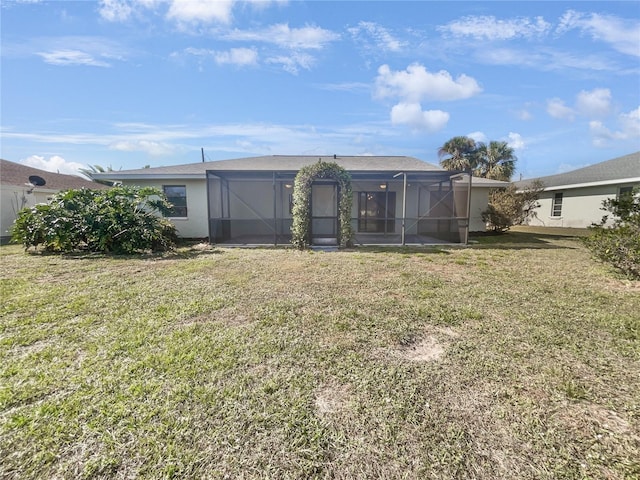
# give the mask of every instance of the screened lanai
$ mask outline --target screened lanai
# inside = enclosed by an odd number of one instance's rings
[[[467,173],[437,170],[430,171],[350,171],[353,194],[351,220],[354,245],[419,245],[468,242],[471,178]],[[298,170],[275,171],[255,170],[206,170],[209,226],[209,237],[212,243],[230,245],[287,245],[291,240],[294,181]],[[338,208],[341,192],[337,183],[330,180],[318,180],[313,183],[311,195],[311,237],[313,245],[336,245],[339,227]]]

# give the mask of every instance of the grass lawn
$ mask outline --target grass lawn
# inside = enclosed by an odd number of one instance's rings
[[[32,255],[15,246],[0,247],[2,298],[0,312],[0,478],[223,478],[626,479],[640,479],[640,282],[627,281],[591,259],[587,251],[572,237],[515,231],[503,237],[479,237],[471,248],[365,248],[335,252],[301,252],[289,249],[229,249],[186,247],[170,255],[138,257]]]

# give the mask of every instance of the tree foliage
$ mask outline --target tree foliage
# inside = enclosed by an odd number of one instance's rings
[[[517,159],[512,148],[506,142],[492,141],[487,144],[475,141],[469,137],[459,136],[448,140],[438,151],[441,166],[448,170],[471,170],[474,176],[509,182],[514,173]]]
[[[501,233],[507,230],[514,225],[518,225],[535,216],[535,209],[539,207],[538,199],[544,187],[541,181],[537,180],[519,192],[513,184],[503,189],[495,189],[490,194],[488,208],[482,212],[482,219],[487,225],[489,230],[497,233]]]
[[[311,244],[311,194],[313,181],[317,179],[332,179],[338,183],[340,195],[339,199],[338,234],[338,244],[343,247],[352,245],[353,233],[351,223],[351,212],[353,197],[350,174],[344,169],[334,162],[320,162],[301,168],[297,173],[294,184],[293,201],[292,244],[302,250]]]
[[[118,184],[118,182],[109,180],[99,179],[95,178],[95,174],[98,173],[112,172],[113,168],[110,166],[106,168],[100,165],[96,164],[94,165],[88,165],[88,168],[79,168],[78,171],[88,179],[96,183],[109,186],[114,186]]]
[[[477,144],[473,139],[465,136],[456,136],[447,141],[438,151],[438,155],[440,159],[441,166],[447,170],[473,170],[477,163],[476,154],[477,156]]]
[[[585,243],[595,257],[612,265],[630,278],[640,279],[640,186],[631,192],[623,194],[618,198],[604,200],[602,210],[610,213],[604,216],[599,224],[593,224],[590,228],[590,235],[585,238]],[[610,215],[614,215],[610,224]]]
[[[155,251],[164,251],[172,248],[177,238],[175,227],[167,220],[158,215],[170,212],[171,205],[160,190],[150,187],[142,188],[123,186],[119,186],[106,190],[79,189],[62,191],[54,195],[50,203],[37,205],[20,211],[12,229],[12,242],[22,243],[26,249],[33,247],[42,247],[49,252],[68,252],[82,249],[95,252],[132,253],[150,250]]]

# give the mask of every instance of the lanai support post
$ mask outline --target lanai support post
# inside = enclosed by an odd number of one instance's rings
[[[272,179],[273,197],[273,210],[274,232],[274,246],[277,246],[277,237],[278,233],[277,218],[277,205],[276,182],[276,173],[274,170]]]
[[[393,176],[393,179],[403,174],[403,202],[402,219],[401,238],[401,242],[403,246],[406,244],[405,239],[406,217],[406,204],[407,200],[406,196],[407,190],[407,176],[406,172],[400,172]]]

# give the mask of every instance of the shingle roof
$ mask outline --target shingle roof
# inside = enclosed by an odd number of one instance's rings
[[[205,178],[207,171],[222,172],[264,172],[295,173],[303,167],[320,161],[329,162],[334,162],[350,172],[384,173],[388,175],[400,172],[413,173],[427,173],[431,172],[442,173],[447,171],[438,166],[413,157],[403,156],[335,156],[326,156],[308,155],[304,156],[286,155],[272,155],[186,164],[161,167],[114,171],[97,174],[96,178],[127,180],[162,178]],[[507,182],[474,177],[473,185],[477,187],[493,188],[507,186]]]
[[[319,161],[334,162],[349,171],[378,171],[383,172],[392,171],[396,172],[403,171],[411,172],[444,171],[438,166],[409,156],[335,156],[317,156],[273,155],[206,162],[160,167],[130,170],[123,170],[102,174],[98,178],[116,178],[137,176],[172,175],[200,175],[204,176],[207,170],[220,171],[297,171],[301,168]]]
[[[77,176],[49,172],[28,166],[2,159],[0,159],[0,183],[4,185],[23,186],[29,182],[29,177],[35,175],[39,176],[45,180],[46,184],[40,188],[47,190],[60,190],[86,188],[95,189],[103,189],[108,187],[82,178]]]
[[[552,175],[538,178],[544,183],[545,188],[551,187],[579,185],[600,182],[619,183],[623,183],[627,180],[640,178],[640,152],[636,152],[631,154],[616,158],[593,165],[560,174]],[[516,187],[521,188],[531,183],[535,179],[528,179],[515,182]]]

